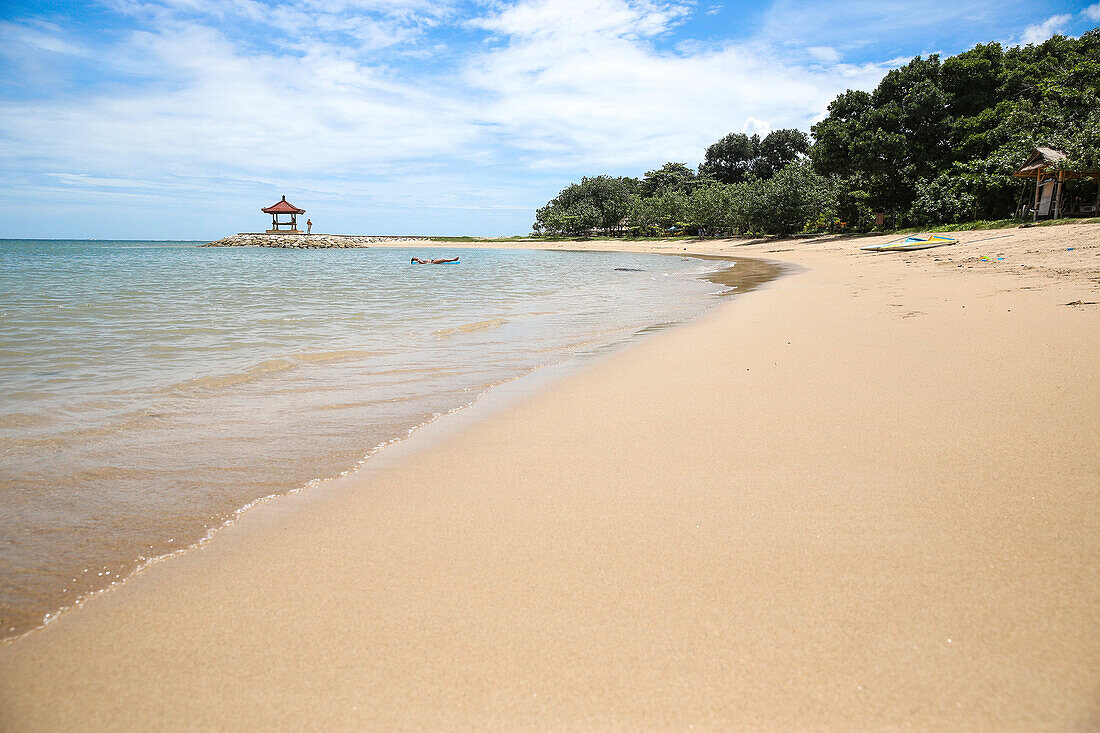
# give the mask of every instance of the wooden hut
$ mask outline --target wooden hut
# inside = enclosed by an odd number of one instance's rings
[[[1100,209],[1100,170],[1077,170],[1060,167],[1067,157],[1065,152],[1046,147],[1036,147],[1025,163],[1013,175],[1017,177],[1034,179],[1036,183],[1034,201],[1031,209],[1033,221],[1039,218],[1061,218],[1065,216],[1097,216]],[[1064,190],[1066,180],[1092,178],[1098,182],[1095,198],[1090,203],[1079,199],[1071,202],[1065,201]]]
[[[287,202],[285,194],[280,201],[271,206],[260,209],[264,213],[272,214],[272,228],[265,232],[269,234],[282,233],[288,233],[297,234],[302,233],[297,229],[296,222],[296,215],[305,213],[305,210],[299,208]],[[281,220],[279,215],[289,215],[289,220]]]

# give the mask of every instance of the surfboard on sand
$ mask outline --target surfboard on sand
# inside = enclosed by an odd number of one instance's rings
[[[859,248],[862,250],[882,252],[897,251],[909,251],[956,244],[958,240],[954,238],[938,235],[918,236],[914,235],[901,240],[885,244],[871,245]]]

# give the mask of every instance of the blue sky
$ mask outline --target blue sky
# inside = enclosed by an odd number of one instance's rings
[[[633,0],[286,0],[111,0],[80,2],[3,0],[0,13],[0,193],[6,237],[207,238],[263,229],[267,218],[258,210],[284,196],[307,211],[318,232],[511,235],[529,231],[535,209],[583,174],[639,175],[670,160],[696,165],[707,145],[728,132],[809,127],[845,88],[872,88],[885,71],[919,54],[954,54],[980,42],[1025,43],[1100,26],[1100,2],[825,0],[813,2],[736,2]]]

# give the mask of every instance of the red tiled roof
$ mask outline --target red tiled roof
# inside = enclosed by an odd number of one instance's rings
[[[269,207],[261,209],[261,212],[275,214],[281,213],[292,214],[300,214],[305,213],[306,210],[298,208],[286,201],[285,194],[280,201]]]

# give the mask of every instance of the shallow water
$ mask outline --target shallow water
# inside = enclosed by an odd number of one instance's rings
[[[305,250],[197,247],[198,242],[6,241],[0,241],[0,541],[0,636],[11,636],[40,624],[47,615],[133,571],[140,563],[194,543],[257,498],[286,493],[352,470],[375,449],[439,415],[469,403],[491,386],[576,354],[605,347],[659,324],[682,320],[706,308],[718,287],[697,277],[717,264],[658,255],[496,250],[463,250],[460,266],[410,266],[411,249]]]

